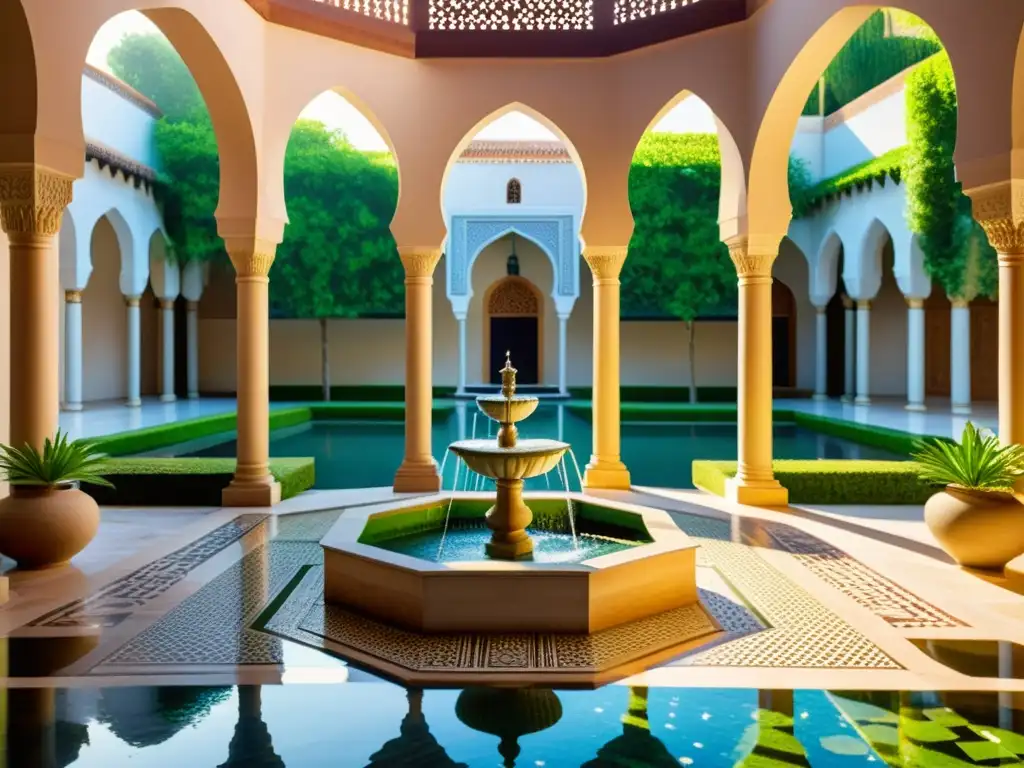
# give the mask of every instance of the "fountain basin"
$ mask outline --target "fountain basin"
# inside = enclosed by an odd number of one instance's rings
[[[491,478],[500,478],[506,480],[523,480],[545,474],[556,466],[570,446],[566,443],[547,439],[530,439],[520,440],[513,447],[501,447],[492,439],[459,440],[449,446],[450,450],[461,458],[473,472]]]
[[[478,560],[439,561],[388,549],[388,542],[432,530],[440,534],[451,497],[446,494],[390,504],[358,508],[345,512],[321,543],[324,551],[324,602],[355,610],[393,625],[422,632],[593,633],[696,603],[696,546],[664,511],[577,494],[569,495],[576,507],[579,529],[615,530],[622,548],[575,562],[502,561],[485,559],[482,552]],[[449,525],[454,530],[478,524],[494,498],[490,493],[456,493]],[[536,512],[536,524],[543,525],[553,507],[566,502],[563,494],[527,493],[525,500]]]
[[[505,422],[507,414],[509,417],[508,421],[514,424],[525,420],[537,409],[539,401],[537,397],[514,395],[508,399],[501,395],[488,395],[475,398],[478,408],[491,419],[498,422]]]

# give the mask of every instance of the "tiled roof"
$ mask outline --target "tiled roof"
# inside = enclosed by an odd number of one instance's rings
[[[104,86],[128,101],[134,104],[156,118],[160,118],[163,114],[157,105],[151,100],[124,82],[113,75],[87,63],[83,71],[86,77]]]
[[[132,182],[136,188],[144,186],[148,191],[158,178],[155,170],[126,156],[113,148],[87,139],[86,148],[86,162],[96,160],[101,170],[108,167],[112,178],[118,170],[123,174],[126,180]]]
[[[564,145],[558,141],[532,140],[528,141],[510,140],[473,140],[460,155],[460,162],[483,163],[569,163],[573,160]]]

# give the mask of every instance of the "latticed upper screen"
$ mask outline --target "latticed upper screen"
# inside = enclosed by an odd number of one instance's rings
[[[593,0],[429,0],[429,29],[434,30],[490,30],[494,31],[593,30]]]
[[[408,10],[409,0],[313,0],[318,2],[382,21],[405,25],[408,25]]]
[[[614,19],[614,24],[618,25],[664,13],[670,12],[694,4],[700,0],[615,0]]]

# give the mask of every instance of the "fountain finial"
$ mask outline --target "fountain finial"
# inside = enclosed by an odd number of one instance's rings
[[[516,388],[516,379],[517,369],[511,366],[510,357],[510,351],[507,351],[505,365],[500,371],[502,379],[502,394],[505,399],[510,399],[514,396]]]

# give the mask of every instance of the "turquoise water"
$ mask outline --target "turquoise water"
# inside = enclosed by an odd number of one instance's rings
[[[361,768],[370,766],[487,767],[513,765],[523,768],[600,768],[652,766],[866,768],[888,764],[916,768],[939,766],[1018,765],[1024,746],[1022,713],[1000,705],[1000,694],[786,691],[608,687],[594,691],[411,691],[367,677],[341,684],[206,688],[81,688],[56,691],[53,720],[38,717],[45,694],[29,689],[8,691],[7,729],[2,741],[7,765],[160,768],[231,766],[251,768]],[[514,732],[504,743],[489,733],[503,727]]]
[[[317,489],[389,486],[404,452],[404,425],[400,422],[338,421],[313,423],[273,433],[270,447],[272,457],[309,456],[316,458],[316,485]],[[626,423],[622,425],[622,455],[635,484],[683,488],[692,487],[690,469],[693,459],[735,460],[736,454],[736,424],[682,423]],[[775,458],[804,459],[897,459],[903,457],[838,438],[825,436],[793,425],[776,425],[773,432]],[[558,406],[543,406],[519,427],[521,438],[552,438],[571,443],[581,468],[588,462],[592,447],[591,423]],[[433,454],[440,462],[450,442],[473,436],[475,405],[470,402],[462,413],[453,412],[447,420],[434,423],[432,437]],[[235,457],[237,444],[230,439],[192,452],[186,449],[185,455]],[[537,478],[527,483],[527,489],[563,488],[554,471],[548,478]],[[495,424],[481,414],[476,418],[475,437],[495,435]],[[456,462],[451,458],[445,468],[444,487],[452,489]],[[577,487],[575,472],[569,462],[570,485]],[[463,487],[467,472],[460,471],[459,488]]]
[[[378,542],[375,546],[394,552],[433,562],[474,562],[485,560],[485,546],[491,537],[491,530],[481,527],[449,529],[442,539],[441,530],[420,532]],[[540,563],[576,563],[623,550],[637,544],[581,532],[575,539],[569,534],[540,530],[530,530],[534,545],[534,550],[529,560]]]

